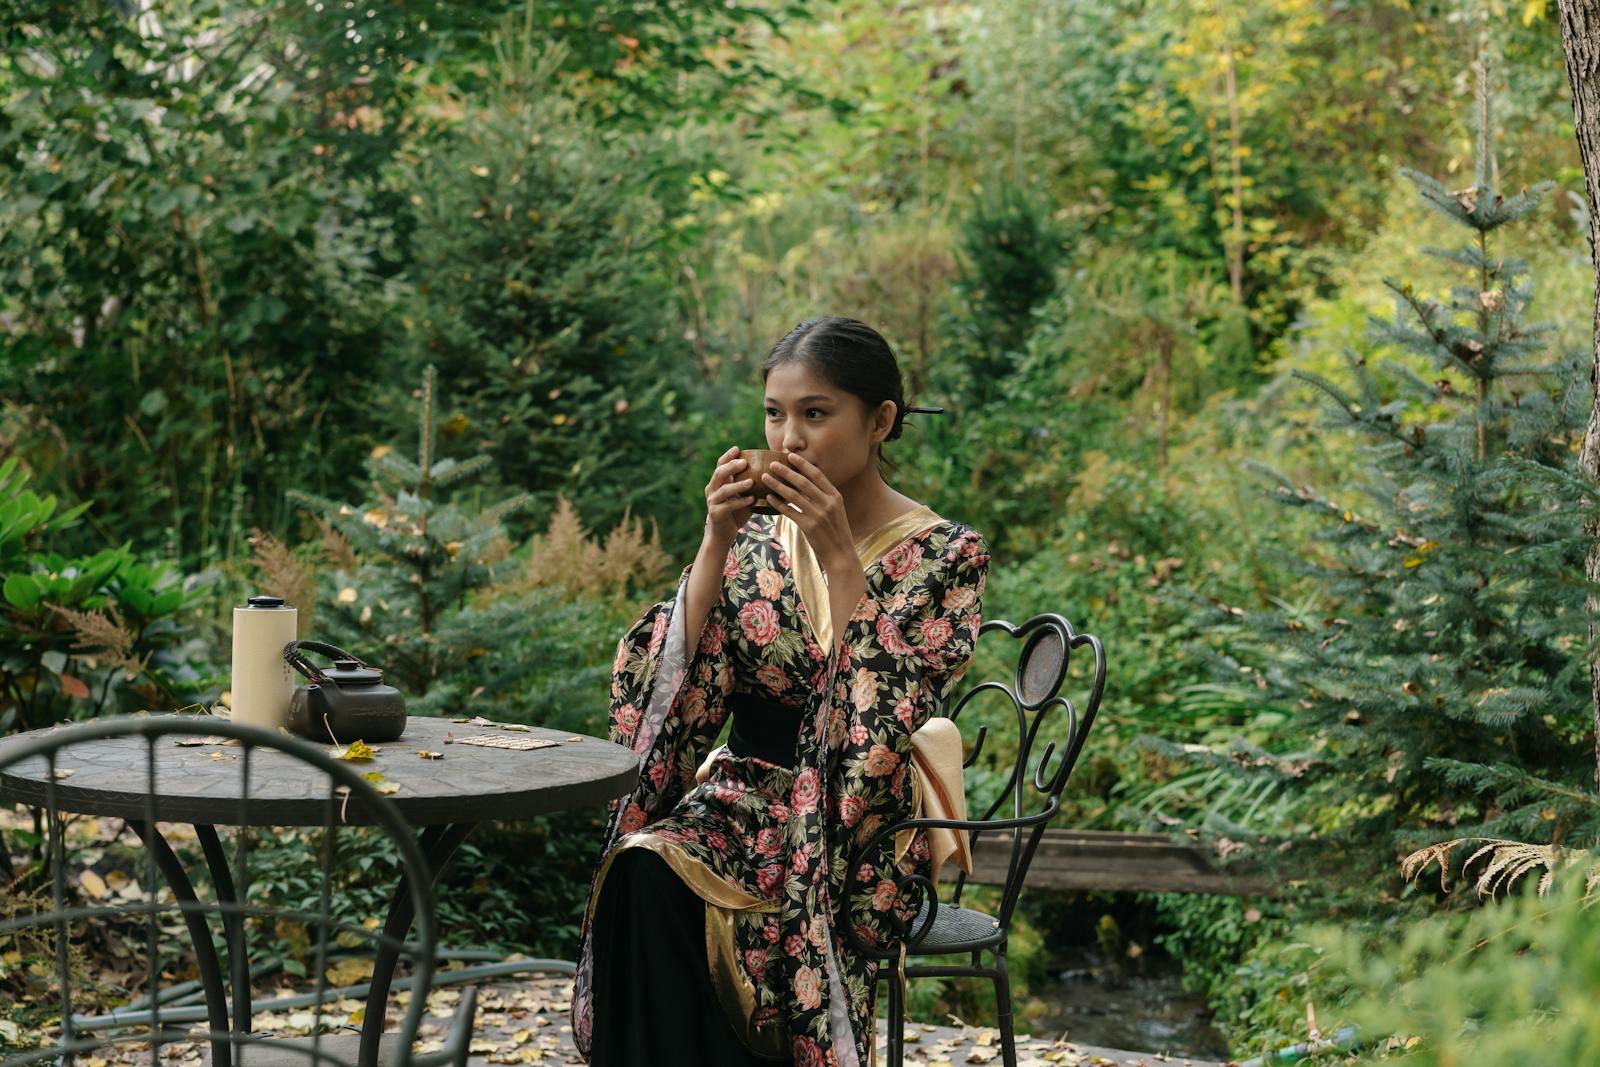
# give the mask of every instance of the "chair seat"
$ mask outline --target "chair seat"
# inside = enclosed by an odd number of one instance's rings
[[[932,928],[924,939],[910,950],[915,953],[936,953],[964,951],[974,944],[991,940],[999,929],[997,920],[982,912],[954,905],[940,904]],[[911,929],[919,930],[926,921],[930,905],[925,900]]]

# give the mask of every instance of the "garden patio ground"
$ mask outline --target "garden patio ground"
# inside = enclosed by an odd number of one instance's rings
[[[570,979],[553,978],[484,984],[480,989],[470,1062],[475,1067],[497,1064],[537,1065],[541,1067],[579,1067],[582,1063],[573,1049],[567,1015]],[[1151,1052],[1129,1052],[1073,1043],[1064,1036],[1018,1036],[1019,1067],[1223,1067],[1215,1061]],[[914,1024],[908,1027],[907,1064],[935,1067],[1001,1063],[998,1032],[993,1027]],[[459,988],[436,988],[429,998],[429,1013],[421,1032],[419,1050],[435,1049],[443,1039],[460,996]],[[254,1021],[257,1032],[305,1033],[312,1024],[311,1012],[259,1014]],[[202,1043],[167,1046],[161,1057],[173,1067],[206,1067],[211,1060]],[[356,1038],[354,1029],[323,1037],[323,1051],[342,1058],[355,1058]],[[244,1056],[245,1067],[298,1067],[307,1061],[303,1055],[285,1052],[264,1057]],[[358,1024],[359,1003],[351,1000],[334,1004],[326,1018],[338,1023]],[[127,1047],[123,1058],[96,1067],[110,1067],[114,1063],[149,1063],[149,1050]],[[878,1043],[881,1058],[885,1039],[881,1020]],[[399,1021],[391,1014],[391,1028]]]

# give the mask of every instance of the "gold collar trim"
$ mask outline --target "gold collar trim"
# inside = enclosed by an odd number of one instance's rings
[[[780,514],[775,516],[774,533],[788,556],[797,592],[819,646],[826,653],[832,650],[833,642],[832,616],[826,577],[800,527],[790,517]],[[893,549],[914,535],[941,521],[941,517],[925,504],[919,504],[885,523],[856,542],[855,548],[864,570],[879,562]]]

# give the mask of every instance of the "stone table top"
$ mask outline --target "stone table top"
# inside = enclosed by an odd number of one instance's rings
[[[625,793],[637,780],[638,762],[633,751],[602,739],[537,727],[411,716],[400,739],[375,745],[374,759],[349,764],[354,771],[381,774],[380,790],[411,826],[524,818],[555,811],[603,804]],[[232,825],[314,826],[328,824],[332,783],[326,774],[286,753],[263,747],[244,752],[236,743],[193,743],[207,738],[177,734],[147,738],[133,735],[70,743],[57,752],[56,806],[62,811],[135,819],[146,819],[148,783],[147,745],[155,760],[155,818],[160,821]],[[44,756],[32,756],[0,768],[0,801],[44,805],[47,767]],[[553,746],[522,750],[462,744],[463,738],[487,736],[507,741],[530,739],[556,742]],[[0,766],[10,751],[41,739],[57,727],[15,735],[0,742]],[[340,815],[351,824],[369,821],[352,805]],[[249,769],[248,796],[241,796],[245,766]],[[439,753],[439,758],[423,758],[421,752]]]

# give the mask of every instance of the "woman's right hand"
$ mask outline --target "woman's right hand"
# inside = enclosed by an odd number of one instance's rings
[[[739,447],[732,447],[718,457],[718,464],[705,488],[708,533],[721,543],[731,544],[739,531],[748,521],[753,513],[754,498],[750,492],[754,481],[745,475],[750,464],[740,456]]]

